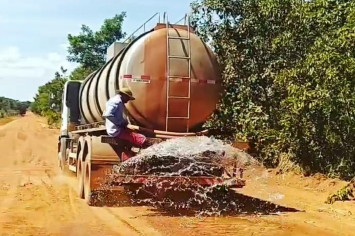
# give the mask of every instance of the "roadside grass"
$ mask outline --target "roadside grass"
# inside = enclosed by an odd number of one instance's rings
[[[7,117],[3,118],[0,118],[0,126],[4,125],[16,119],[15,117]]]

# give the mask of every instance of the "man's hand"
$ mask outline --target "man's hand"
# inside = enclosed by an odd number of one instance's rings
[[[139,127],[134,125],[128,124],[127,127],[128,129],[133,130],[139,130]]]
[[[128,121],[124,119],[124,121],[123,119],[120,123],[119,121],[119,124],[115,124],[119,127],[122,128],[126,128],[128,124]]]
[[[127,124],[129,124],[127,120],[124,120],[122,123],[122,127],[125,128],[129,125]]]

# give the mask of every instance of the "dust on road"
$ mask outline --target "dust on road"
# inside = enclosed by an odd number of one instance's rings
[[[185,215],[177,215],[173,212],[166,211],[145,206],[117,207],[90,207],[77,197],[76,188],[76,179],[59,174],[57,163],[57,130],[48,129],[45,120],[32,114],[31,114],[0,127],[0,235],[137,235],[289,235],[354,235],[355,229],[355,204],[350,202],[327,205],[323,203],[329,193],[341,185],[340,181],[305,179],[295,176],[282,178],[264,170],[248,170],[247,175],[247,186],[241,192],[246,195],[240,198],[245,204],[243,214],[220,217],[205,217],[201,218]],[[271,202],[289,207],[288,208],[276,207]]]

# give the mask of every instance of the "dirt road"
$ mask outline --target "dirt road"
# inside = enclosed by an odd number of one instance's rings
[[[0,127],[0,235],[143,235],[294,235],[355,235],[355,204],[350,202],[327,205],[323,203],[328,193],[341,186],[342,182],[312,178],[302,178],[295,176],[277,176],[271,172],[263,170],[249,170],[247,186],[241,192],[254,198],[240,196],[244,204],[243,214],[237,214],[221,217],[204,217],[180,216],[158,209],[147,207],[89,207],[77,197],[75,178],[62,176],[58,173],[56,154],[57,137],[58,131],[49,129],[42,118],[36,117],[32,113],[24,117]],[[289,208],[276,207],[272,202]]]

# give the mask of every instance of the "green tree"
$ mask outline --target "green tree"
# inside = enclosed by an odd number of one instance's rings
[[[68,37],[69,44],[68,53],[69,53],[68,60],[74,62],[80,63],[81,67],[88,69],[93,70],[97,69],[105,63],[105,57],[107,48],[114,42],[121,39],[126,35],[122,31],[122,24],[127,13],[123,12],[121,14],[117,14],[112,18],[105,20],[99,31],[95,32],[87,26],[85,25],[82,26],[80,34],[76,36],[69,34]]]
[[[70,80],[83,80],[93,72],[94,70],[89,68],[85,68],[82,66],[80,66],[78,67],[72,71],[72,72],[69,77]]]
[[[350,0],[315,0],[311,1],[297,0],[200,0],[193,3],[193,25],[200,36],[211,44],[223,69],[224,90],[219,110],[206,125],[222,135],[232,139],[247,139],[251,140],[264,163],[273,166],[283,163],[284,159],[301,167],[304,171],[311,172],[319,171],[349,178],[355,172],[355,149],[353,145],[355,137],[355,122],[354,106],[355,82],[354,39],[355,2]]]
[[[60,120],[60,114],[62,107],[62,97],[65,83],[68,79],[73,80],[83,80],[91,73],[104,64],[105,62],[106,49],[114,42],[123,38],[125,34],[122,31],[122,24],[125,17],[125,13],[121,13],[109,19],[105,20],[99,31],[95,32],[91,30],[88,26],[83,25],[81,33],[78,36],[68,35],[69,44],[68,53],[69,53],[68,60],[70,61],[79,63],[79,66],[68,76],[66,76],[66,71],[62,66],[60,72],[56,72],[53,80],[39,87],[38,91],[31,106],[32,111],[47,118],[49,124],[58,124]]]
[[[44,85],[39,87],[38,91],[31,106],[31,110],[35,113],[46,117],[48,121],[48,124],[53,125],[58,124],[60,120],[60,116],[62,105],[62,98],[64,85],[68,78],[65,75],[66,70],[61,68],[61,72],[56,72],[54,79]]]
[[[27,109],[30,105],[30,102],[23,102],[7,98],[3,97],[0,97],[0,113],[1,118],[7,116],[17,114],[25,114],[27,110]]]

